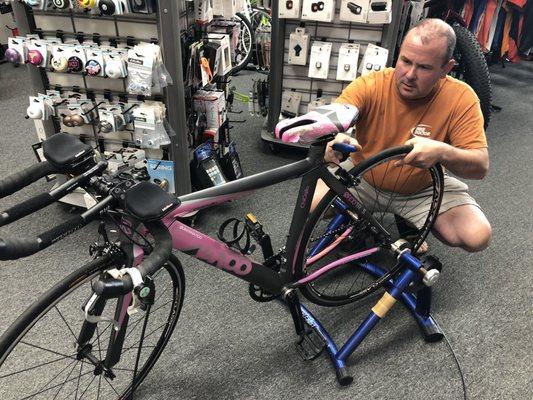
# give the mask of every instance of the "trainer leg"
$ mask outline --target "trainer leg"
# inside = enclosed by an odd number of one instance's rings
[[[435,236],[444,243],[452,247],[459,247],[469,252],[476,252],[484,250],[489,244],[492,236],[492,232],[490,224],[483,212],[477,206],[468,204],[454,207],[444,212],[437,217],[433,229]]]

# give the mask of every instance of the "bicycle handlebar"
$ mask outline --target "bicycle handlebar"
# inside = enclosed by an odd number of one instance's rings
[[[21,171],[11,175],[1,180],[0,181],[0,198],[3,198],[12,194],[20,190],[38,180],[47,175],[53,174],[59,172],[47,161],[45,161],[31,166]]]
[[[168,259],[172,250],[172,238],[170,233],[164,223],[158,219],[154,221],[146,221],[144,224],[154,238],[156,244],[149,256],[141,262],[142,263],[135,267],[140,273],[143,280],[147,276],[151,275],[157,271]],[[117,279],[101,279],[93,282],[92,289],[98,295],[109,298],[121,296],[133,290],[135,286],[132,277],[128,274],[126,274]]]
[[[107,164],[106,162],[100,162],[84,173],[75,177],[70,179],[66,182],[48,193],[44,193],[40,194],[4,211],[0,215],[0,227],[15,221],[39,210],[49,205],[58,200],[86,181],[93,176],[98,174],[106,168]]]
[[[61,239],[86,225],[99,215],[100,211],[107,207],[116,200],[112,196],[108,196],[103,200],[90,209],[83,213],[70,219],[67,221],[41,234],[35,238],[9,239],[0,239],[0,260],[13,260],[34,254],[46,248]]]

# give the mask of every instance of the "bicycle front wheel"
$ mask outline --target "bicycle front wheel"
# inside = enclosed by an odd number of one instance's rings
[[[365,297],[381,286],[397,272],[399,267],[389,251],[379,252],[373,249],[388,248],[383,238],[377,235],[370,222],[362,215],[356,215],[352,212],[346,212],[347,207],[333,192],[329,191],[310,215],[304,229],[302,241],[297,254],[304,254],[303,262],[296,267],[296,274],[299,278],[311,275],[326,266],[342,258],[356,254],[366,255],[356,261],[343,264],[301,287],[302,294],[311,302],[324,306],[336,306],[346,304]],[[410,242],[413,253],[417,251],[429,233],[438,214],[443,191],[443,177],[442,168],[438,165],[425,170],[408,166],[394,166],[395,162],[404,157],[411,148],[399,147],[384,151],[362,162],[350,172],[354,175],[358,183],[352,191],[356,197],[376,220],[387,232],[392,242],[404,237]],[[380,267],[387,272],[378,278],[367,272],[371,265],[368,261],[377,259]]]
[[[85,318],[82,308],[92,294],[91,283],[105,270],[114,267],[107,258],[99,258],[90,262],[66,278],[42,296],[16,320],[0,339],[0,399],[5,400],[38,398],[47,399],[129,399],[159,358],[173,331],[179,316],[183,301],[185,283],[182,268],[177,258],[172,256],[153,277],[156,289],[154,304],[145,311],[133,314],[128,318],[127,329],[119,332],[124,335],[124,342],[119,355],[119,361],[108,367],[106,363],[106,355],[113,336],[120,335],[109,320],[127,320],[116,312],[124,309],[118,302],[131,300],[131,295],[106,300],[101,316],[109,319],[98,323],[92,335],[81,349],[79,342]]]

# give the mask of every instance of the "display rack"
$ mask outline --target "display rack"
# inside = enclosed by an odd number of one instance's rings
[[[272,2],[272,38],[269,113],[264,128],[261,133],[261,139],[271,147],[281,145],[293,147],[307,147],[298,143],[284,144],[272,135],[280,116],[283,90],[291,90],[302,94],[302,101],[300,107],[300,114],[304,113],[307,105],[317,93],[330,98],[339,95],[349,82],[337,81],[335,77],[336,64],[340,43],[360,43],[363,50],[369,42],[389,49],[387,66],[392,65],[402,13],[402,1],[392,1],[392,20],[390,24],[371,25],[339,21],[339,8],[335,8],[335,16],[333,22],[304,21],[293,19],[282,19],[278,18],[279,8],[279,2]],[[288,60],[289,33],[304,24],[311,37],[311,41],[320,40],[333,43],[333,49],[328,79],[307,78],[308,66],[289,65]]]
[[[166,155],[174,164],[174,178],[176,194],[180,195],[190,193],[191,189],[188,142],[187,137],[186,117],[180,35],[182,28],[187,29],[192,22],[192,13],[187,10],[193,4],[184,0],[159,0],[156,13],[150,15],[134,14],[107,16],[92,15],[70,9],[65,11],[56,10],[46,11],[35,10],[20,2],[13,2],[13,10],[21,35],[36,34],[49,37],[61,37],[133,44],[141,41],[158,43],[161,47],[163,61],[172,78],[173,84],[145,100],[160,100],[166,104],[166,116],[173,134],[170,135],[171,143]],[[49,89],[71,90],[99,95],[123,96],[127,98],[138,97],[126,94],[125,79],[111,79],[72,74],[53,73],[43,68],[28,66],[28,72],[35,92],[44,92]],[[64,129],[56,118],[48,121],[35,120],[38,139],[42,140]],[[95,126],[91,126],[82,131],[78,128],[73,128],[75,135],[93,135],[95,142],[99,141]],[[115,140],[119,142],[128,138],[118,136],[102,140]],[[155,158],[162,158],[163,150],[151,155]],[[79,200],[71,202],[79,206]]]

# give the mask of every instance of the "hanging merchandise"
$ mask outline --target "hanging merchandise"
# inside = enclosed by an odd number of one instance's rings
[[[279,6],[278,14],[279,18],[292,18],[296,19],[300,17],[301,7],[301,0],[279,0]]]
[[[144,102],[134,109],[133,110],[134,129],[133,136],[136,145],[140,146],[142,148],[159,149],[170,144],[169,132],[165,126],[164,119],[166,112],[164,104],[157,102]]]
[[[339,20],[357,23],[366,23],[369,6],[369,0],[341,0]]]
[[[302,97],[302,94],[294,91],[284,91],[282,95],[281,110],[281,115],[286,118],[293,118],[299,115],[299,110]]]
[[[308,77],[312,78],[321,79],[327,79],[329,71],[329,66],[332,48],[332,43],[324,42],[320,41],[316,41],[312,44],[309,64],[309,68]]]
[[[151,96],[154,89],[157,93],[163,88],[172,83],[170,75],[164,66],[162,59],[160,46],[149,43],[141,43],[128,51],[127,56],[128,67],[127,88],[127,92],[131,94],[146,96]]]
[[[367,23],[372,24],[389,24],[392,20],[392,0],[370,0],[367,17]]]
[[[343,81],[351,81],[355,79],[357,75],[358,64],[360,47],[359,44],[349,43],[343,43],[339,49],[339,53],[337,65],[337,72],[336,79]]]
[[[192,181],[195,188],[200,189],[221,185],[226,183],[227,181],[222,171],[222,169],[217,159],[213,142],[209,141],[202,144],[195,149],[193,153],[193,159],[191,162],[191,167]]]
[[[386,65],[388,57],[388,50],[382,47],[377,46],[373,44],[368,44],[362,63],[362,70],[361,75],[364,76],[372,72],[376,72],[384,69]]]
[[[302,10],[302,14],[301,18],[304,20],[309,20],[327,22],[331,22],[335,14],[335,0],[303,0]]]
[[[306,65],[309,50],[310,36],[306,32],[305,28],[299,26],[294,32],[290,34],[289,45],[288,63],[295,65]]]
[[[244,176],[239,156],[237,152],[235,142],[231,142],[228,144],[222,144],[221,147],[220,165],[223,173],[226,178],[230,181],[242,178]]]
[[[193,97],[193,110],[204,118],[206,129],[209,129],[217,131],[225,122],[227,118],[226,105],[225,92],[220,90],[198,90]],[[218,141],[218,135],[214,140]]]
[[[213,20],[213,8],[210,0],[194,0],[194,11],[196,23],[200,25],[204,25],[207,24]]]

